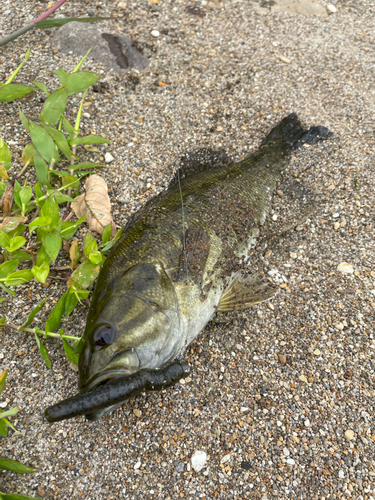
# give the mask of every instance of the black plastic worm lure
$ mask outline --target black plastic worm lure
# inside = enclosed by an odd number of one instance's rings
[[[71,397],[56,404],[46,409],[45,416],[48,422],[52,423],[82,415],[85,415],[91,421],[90,414],[97,411],[112,405],[117,405],[134,396],[143,391],[158,391],[173,385],[182,378],[187,377],[190,372],[190,367],[186,361],[172,363],[160,370],[144,370],[129,376],[116,379],[112,382],[102,385],[96,387],[90,391]]]

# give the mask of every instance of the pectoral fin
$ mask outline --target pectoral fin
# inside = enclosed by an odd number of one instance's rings
[[[278,288],[271,284],[260,279],[259,275],[255,275],[243,276],[240,271],[235,274],[222,295],[218,306],[217,307],[217,311],[222,312],[230,312],[235,310],[239,310],[247,308],[251,306],[267,300],[277,293]]]

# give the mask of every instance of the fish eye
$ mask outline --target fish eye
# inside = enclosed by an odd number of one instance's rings
[[[110,344],[112,340],[113,336],[113,334],[112,329],[110,325],[102,325],[95,330],[93,338],[96,345],[101,347]]]

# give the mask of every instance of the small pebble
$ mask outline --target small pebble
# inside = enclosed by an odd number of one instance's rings
[[[278,359],[281,364],[286,364],[286,356],[282,354],[278,354]]]
[[[136,470],[140,468],[141,467],[141,463],[139,460],[134,466],[134,470]]]
[[[191,459],[191,464],[193,469],[197,472],[201,471],[205,466],[207,459],[207,454],[203,451],[198,450],[196,451],[195,451]]]
[[[109,163],[114,160],[114,157],[110,154],[112,153],[107,152],[106,154],[105,152],[105,159],[106,163]]]
[[[152,32],[151,30],[151,35],[154,37],[159,37],[160,33],[158,30],[153,30]]]
[[[292,252],[291,251],[290,256],[292,259],[297,259],[298,255],[296,254],[298,253]]]
[[[295,465],[295,460],[291,458],[289,458],[286,460],[287,464],[291,465]]]
[[[337,12],[337,8],[332,4],[328,4],[327,6],[327,10],[331,13],[335,13]]]
[[[345,262],[338,264],[337,269],[338,271],[344,274],[350,274],[354,273],[354,269],[352,265],[348,263]]]
[[[349,429],[345,431],[345,436],[348,440],[352,440],[353,439],[355,434],[353,430]]]
[[[290,64],[291,62],[292,61],[288,58],[282,55],[277,54],[277,57],[283,62],[287,64]]]

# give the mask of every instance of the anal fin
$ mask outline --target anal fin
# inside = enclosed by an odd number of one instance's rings
[[[224,290],[219,303],[217,307],[217,311],[222,312],[231,312],[231,311],[244,309],[269,299],[277,293],[278,289],[279,288],[263,280],[257,275],[253,275],[243,276],[239,270],[233,277],[225,290]]]

